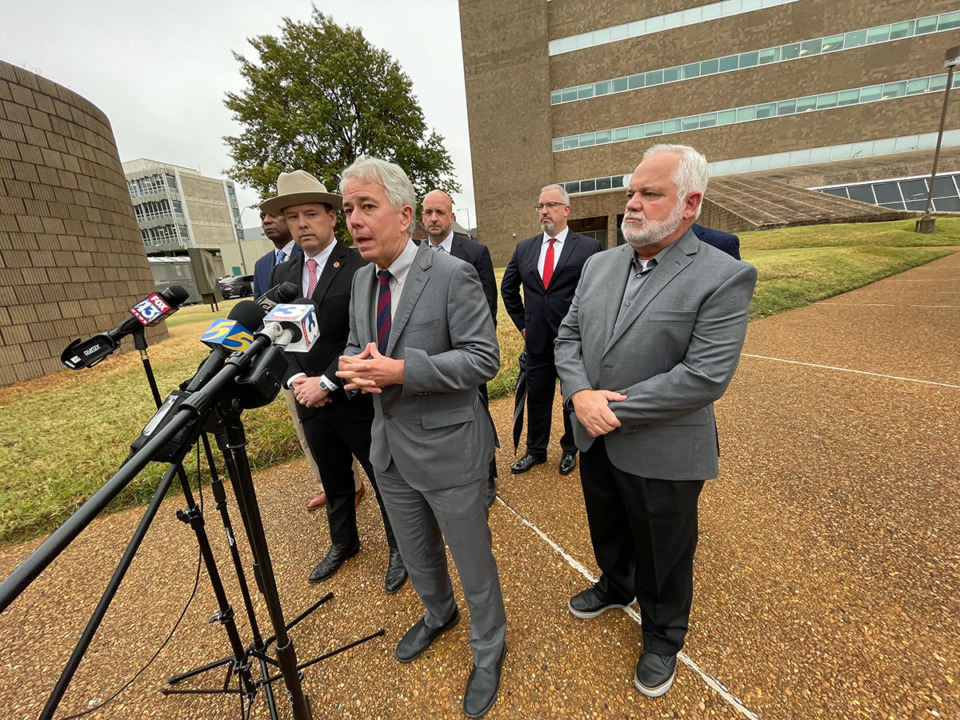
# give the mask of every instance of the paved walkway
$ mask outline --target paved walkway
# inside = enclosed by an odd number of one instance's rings
[[[491,521],[507,606],[509,648],[500,699],[488,718],[960,718],[960,460],[957,428],[960,409],[960,253],[851,293],[751,324],[740,370],[718,409],[722,445],[721,476],[703,492],[693,623],[676,685],[662,700],[647,700],[631,683],[640,641],[639,621],[630,610],[580,622],[566,611],[566,601],[595,571],[577,475],[564,478],[554,472],[559,454],[523,477],[510,477],[508,437],[512,399],[494,404],[502,439],[500,493]],[[386,553],[375,505],[369,498],[359,506],[364,551],[327,584],[311,587],[304,580],[326,547],[324,520],[301,510],[312,489],[300,461],[257,475],[256,482],[288,619],[329,590],[336,595],[292,634],[302,660],[383,628],[387,635],[309,668],[304,681],[317,718],[457,718],[470,663],[465,621],[413,664],[401,665],[391,657],[396,640],[422,613],[410,586],[390,598],[381,592]],[[4,717],[35,719],[141,513],[130,511],[99,519],[0,619],[0,702]],[[173,518],[176,500],[167,501],[58,715],[62,717],[105,697],[147,659],[169,631],[191,589],[196,552],[188,529]],[[173,641],[140,680],[97,718],[237,718],[237,698],[161,697],[163,677],[229,653],[221,628],[206,623],[216,606],[204,581]],[[0,573],[7,574],[37,542],[0,550]],[[210,510],[207,523],[219,557],[227,557],[219,524]],[[227,589],[239,612],[239,596],[232,580]]]

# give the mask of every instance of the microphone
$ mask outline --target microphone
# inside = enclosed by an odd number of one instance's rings
[[[295,303],[276,305],[264,319],[264,328],[256,335],[268,338],[272,344],[281,347],[288,352],[309,352],[319,334],[316,313],[316,307],[312,300],[305,298]]]
[[[189,293],[180,285],[171,285],[158,293],[153,293],[127,310],[132,316],[125,319],[115,328],[105,333],[99,333],[89,340],[82,341],[78,337],[61,353],[61,361],[67,368],[75,370],[94,366],[117,349],[122,338],[138,331],[145,327],[152,327],[176,312],[181,304],[189,297]]]
[[[292,282],[284,282],[268,290],[259,297],[256,302],[267,311],[273,309],[277,304],[290,303],[297,299],[301,293],[301,288]]]
[[[265,312],[255,301],[245,300],[237,303],[231,310],[226,320],[219,319],[214,321],[205,333],[199,339],[213,349],[210,355],[204,360],[193,377],[181,384],[181,388],[189,393],[199,389],[222,368],[226,359],[236,350],[244,350],[254,342],[251,328],[258,328],[264,320]]]

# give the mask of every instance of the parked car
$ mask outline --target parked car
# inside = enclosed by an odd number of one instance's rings
[[[253,275],[242,275],[240,276],[227,276],[218,280],[218,284],[223,298],[226,299],[251,296],[253,291]]]

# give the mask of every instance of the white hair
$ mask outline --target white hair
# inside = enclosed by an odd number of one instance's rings
[[[556,184],[551,184],[546,186],[541,189],[541,194],[546,191],[551,190],[559,190],[561,195],[562,202],[566,205],[570,204],[569,198],[569,194],[562,185]]]
[[[388,200],[393,208],[398,211],[402,211],[404,206],[409,206],[415,213],[416,209],[416,196],[414,188],[405,171],[398,165],[379,159],[367,156],[361,156],[343,171],[339,188],[341,195],[348,179],[353,178],[361,182],[373,182],[383,186]],[[408,228],[408,234],[412,237],[415,222],[411,221]]]
[[[642,158],[643,161],[652,156],[664,153],[672,153],[680,155],[680,160],[673,181],[677,186],[679,199],[682,203],[690,193],[697,192],[704,196],[708,182],[708,167],[706,159],[702,154],[690,146],[675,144],[658,144],[647,149]],[[703,205],[702,200],[698,206],[695,217],[699,217]]]

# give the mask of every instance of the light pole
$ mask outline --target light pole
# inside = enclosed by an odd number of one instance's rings
[[[242,218],[243,213],[250,207],[246,206],[240,210],[237,221],[236,228],[236,234],[242,269],[244,275],[248,274],[245,261],[242,244],[243,235]]]
[[[955,46],[948,49],[945,56],[945,66],[948,70],[942,111],[929,186],[928,194],[924,214],[916,221],[915,232],[928,234],[934,232],[935,226],[935,218],[930,215],[932,207],[932,199],[941,145],[948,105],[950,91],[955,70],[960,61],[960,46]]]
[[[466,212],[467,216],[467,224],[465,228],[468,232],[469,233],[471,229],[470,224],[470,211],[468,207],[466,207],[462,209]]]

